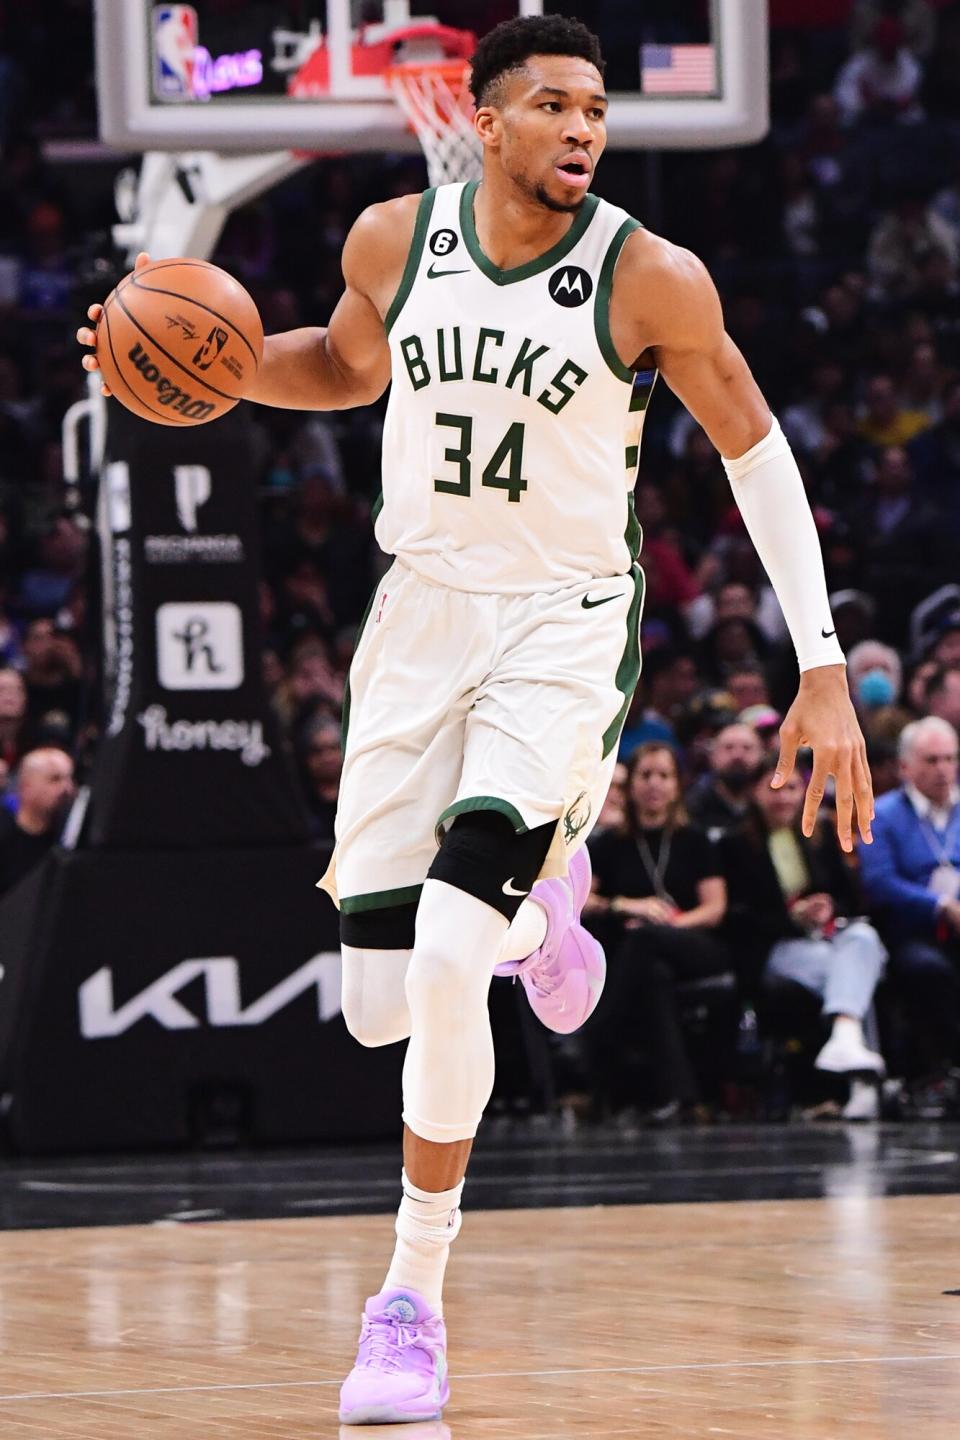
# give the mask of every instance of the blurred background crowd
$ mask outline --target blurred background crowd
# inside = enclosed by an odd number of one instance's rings
[[[833,607],[879,798],[874,847],[843,858],[825,823],[810,840],[800,834],[801,785],[769,790],[778,727],[797,680],[783,619],[743,528],[713,446],[663,385],[649,407],[636,496],[648,590],[642,629],[644,672],[623,736],[620,770],[592,843],[597,892],[590,914],[611,961],[608,994],[591,1028],[555,1047],[529,1027],[508,984],[495,985],[492,1002],[512,1063],[502,1064],[498,1100],[505,1109],[565,1102],[569,1112],[667,1124],[711,1114],[946,1114],[959,1108],[960,830],[956,735],[960,711],[960,3],[948,0],[771,0],[772,132],[761,145],[723,152],[607,156],[598,191],[703,258],[721,289],[728,325],[795,448],[820,531]],[[100,721],[89,486],[65,487],[60,421],[85,390],[72,332],[120,274],[110,238],[115,177],[137,159],[109,154],[97,142],[89,0],[52,0],[40,7],[0,0],[0,787],[0,888],[9,888],[56,838],[65,800],[88,768]],[[251,409],[262,519],[264,676],[301,778],[317,844],[331,841],[340,766],[339,714],[357,625],[384,560],[373,540],[370,509],[379,489],[382,405],[333,415]],[[228,221],[214,257],[253,292],[268,331],[327,321],[342,287],[339,256],[348,228],[365,204],[424,186],[422,162],[406,157],[323,158]],[[588,1],[568,8],[607,33],[635,19],[633,5]]]

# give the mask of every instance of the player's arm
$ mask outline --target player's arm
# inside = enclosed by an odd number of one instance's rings
[[[782,784],[792,771],[799,746],[810,745],[814,753],[814,766],[804,810],[803,829],[810,836],[830,773],[835,777],[839,837],[844,850],[851,850],[854,805],[862,837],[869,842],[874,803],[864,741],[849,697],[844,660],[830,612],[823,562],[814,521],[796,462],[741,353],[725,330],[719,296],[703,264],[692,254],[642,232],[640,243],[626,254],[623,281],[633,281],[632,293],[642,295],[642,341],[652,351],[668,385],[702,426],[722,456],[742,517],[777,595],[796,650],[801,675],[799,692],[781,728],[781,755],[774,786]]]
[[[370,207],[360,215],[347,237],[342,256],[345,289],[327,326],[298,329],[266,337],[263,363],[248,398],[262,404],[299,409],[340,409],[372,403],[382,395],[390,380],[390,355],[383,318],[400,282],[412,238],[418,197],[409,196]]]
[[[265,337],[263,360],[255,382],[245,398],[275,407],[311,410],[341,409],[371,403],[382,395],[390,379],[390,357],[383,319],[399,284],[411,242],[418,200],[416,196],[407,196],[367,208],[356,221],[347,238],[342,257],[345,289],[327,327],[306,327]],[[94,331],[85,327],[76,334],[81,345],[95,345]],[[88,371],[99,369],[95,354],[88,354],[81,362]],[[94,304],[87,313],[95,324],[103,308]],[[150,262],[148,255],[138,255],[135,270]]]

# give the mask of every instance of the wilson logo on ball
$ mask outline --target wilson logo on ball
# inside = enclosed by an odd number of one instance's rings
[[[199,370],[206,371],[222,351],[229,337],[227,331],[214,325],[207,337],[194,356],[192,362]]]
[[[156,388],[156,397],[160,404],[173,410],[191,420],[203,420],[209,417],[214,408],[213,404],[194,399],[191,395],[162,374],[161,370],[139,343],[135,343],[128,357],[145,380]]]

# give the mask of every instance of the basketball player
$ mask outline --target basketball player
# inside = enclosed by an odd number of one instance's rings
[[[327,329],[303,329],[269,337],[253,400],[302,410],[371,404],[393,382],[384,430],[383,497],[376,539],[396,560],[374,593],[351,670],[335,857],[322,883],[341,908],[345,1022],[365,1046],[410,1039],[403,1074],[404,1168],[395,1253],[380,1292],[366,1303],[358,1359],[341,1392],[340,1420],[352,1424],[436,1418],[448,1398],[441,1290],[450,1245],[458,1232],[466,1161],[494,1079],[487,996],[493,970],[519,974],[536,1013],[555,1030],[575,1029],[594,1008],[605,969],[602,953],[578,922],[591,877],[584,842],[602,804],[639,668],[638,629],[644,589],[631,499],[646,404],[658,371],[704,428],[722,456],[747,526],[778,595],[800,661],[800,691],[784,723],[777,781],[791,775],[798,745],[812,745],[815,761],[803,821],[809,835],[830,774],[834,775],[842,847],[851,850],[853,809],[867,841],[873,803],[863,741],[850,703],[813,520],[790,449],[734,343],[725,335],[717,293],[701,262],[589,193],[605,141],[606,101],[598,40],[579,22],[555,17],[510,20],[480,41],[471,76],[484,159],[482,183],[454,184],[372,206],[355,223],[343,251],[346,288]]]

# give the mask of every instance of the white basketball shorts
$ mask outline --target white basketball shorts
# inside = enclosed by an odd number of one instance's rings
[[[357,644],[344,714],[345,749],[337,815],[335,852],[321,885],[346,914],[416,902],[446,825],[466,811],[493,810],[503,813],[519,833],[554,820],[560,821],[540,877],[565,874],[569,858],[585,840],[603,803],[616,759],[618,741],[639,673],[639,631],[644,585],[639,565],[627,574],[577,583],[549,593],[506,595],[459,591],[429,582],[396,560],[373,595]]]

